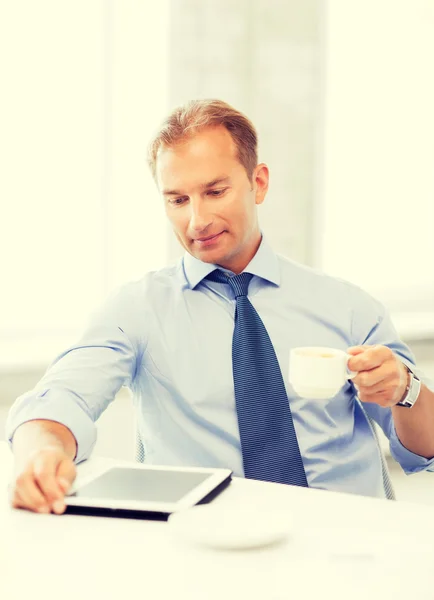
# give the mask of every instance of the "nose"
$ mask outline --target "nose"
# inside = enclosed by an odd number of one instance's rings
[[[209,214],[201,203],[197,203],[191,202],[190,206],[191,208],[190,225],[190,229],[193,234],[197,234],[202,232],[206,230],[212,223],[212,215]]]

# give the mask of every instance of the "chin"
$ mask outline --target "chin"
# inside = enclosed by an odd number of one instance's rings
[[[189,247],[190,253],[196,258],[206,263],[220,264],[226,260],[228,255],[227,248],[222,248],[223,244],[216,244],[214,247],[210,246],[211,247],[198,248],[196,244],[192,242]]]
[[[224,257],[219,253],[210,251],[206,251],[202,250],[203,251],[195,251],[194,256],[203,262],[207,263],[220,264],[223,259],[224,261]]]

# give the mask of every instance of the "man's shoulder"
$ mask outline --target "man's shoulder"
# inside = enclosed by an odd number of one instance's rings
[[[298,279],[302,282],[318,285],[340,288],[347,286],[358,287],[344,279],[327,273],[319,268],[309,266],[279,254],[277,254],[281,270],[282,276],[286,278]]]
[[[138,295],[141,296],[156,293],[161,290],[167,292],[169,288],[175,290],[181,288],[185,283],[185,278],[182,265],[182,260],[178,260],[172,264],[159,269],[148,271],[143,275],[136,279],[131,280],[124,283],[117,288],[117,292],[125,296],[131,295],[134,296]]]
[[[172,300],[177,290],[182,290],[184,279],[182,265],[177,263],[157,270],[149,271],[138,278],[124,282],[113,288],[108,294],[102,304],[96,307],[93,312],[102,312],[107,315],[113,314],[129,320],[145,314],[148,309],[155,310],[165,310],[165,306]]]
[[[277,254],[281,270],[282,282],[288,284],[292,288],[295,286],[310,293],[314,292],[319,299],[324,295],[338,296],[342,301],[345,297],[350,302],[375,304],[376,305],[381,305],[371,294],[360,287],[355,283],[344,278],[329,274],[321,269],[303,264],[287,257]]]

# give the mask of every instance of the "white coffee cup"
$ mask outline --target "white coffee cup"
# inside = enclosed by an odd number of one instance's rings
[[[297,347],[290,351],[289,380],[295,392],[301,397],[319,399],[326,399],[335,396],[347,381],[358,374],[348,370],[348,360],[353,357],[342,350],[326,347]]]

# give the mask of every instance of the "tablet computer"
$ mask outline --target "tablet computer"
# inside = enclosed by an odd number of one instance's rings
[[[227,486],[232,476],[232,471],[228,469],[189,467],[175,467],[137,464],[133,465],[111,467],[77,484],[65,498],[67,509],[65,513],[103,515],[142,517],[146,518],[153,514],[167,517],[172,513],[210,500]]]

